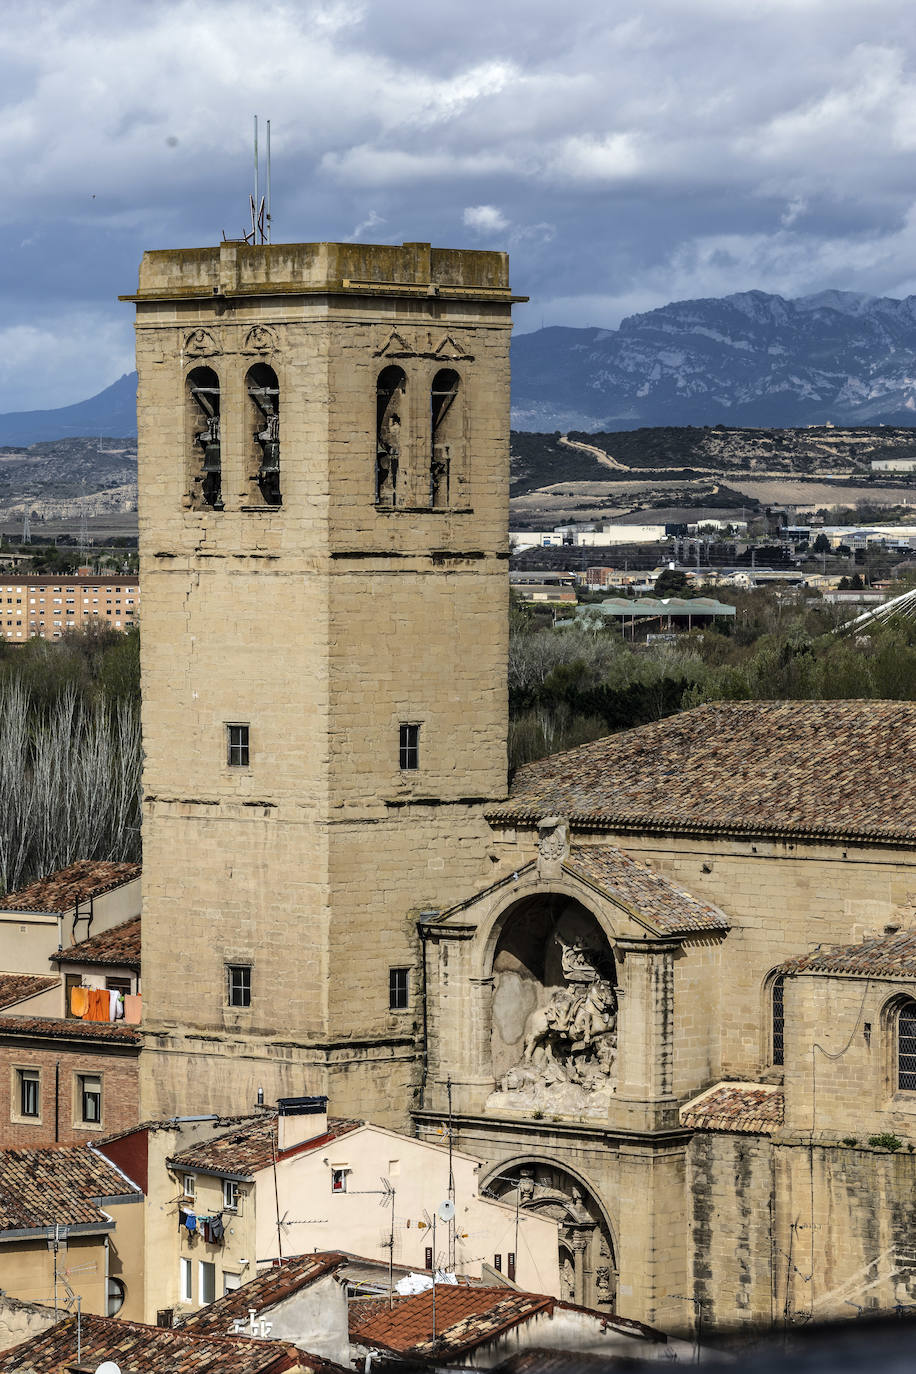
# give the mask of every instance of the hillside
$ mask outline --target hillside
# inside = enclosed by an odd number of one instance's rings
[[[137,373],[125,374],[116,382],[91,398],[60,408],[0,414],[0,446],[15,446],[26,447],[38,443],[74,437],[98,437],[102,435],[119,435],[135,437],[137,432],[136,411]]]
[[[552,327],[516,337],[513,343],[513,425],[522,430],[622,430],[647,426],[727,424],[733,426],[797,427],[829,421],[848,426],[879,424],[910,425],[916,420],[916,296],[898,300],[833,291],[794,300],[751,290],[726,297],[677,302],[623,320],[618,329]]]

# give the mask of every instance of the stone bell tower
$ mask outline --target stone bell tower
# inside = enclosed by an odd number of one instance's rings
[[[137,317],[144,775],[142,1114],[150,1116],[248,1107],[257,1094],[328,1093],[333,1111],[404,1124],[420,1074],[422,1012],[417,926],[422,911],[457,901],[486,875],[488,833],[482,812],[506,793],[507,548],[510,296],[506,254],[404,246],[223,244],[214,248],[146,253],[140,269]]]

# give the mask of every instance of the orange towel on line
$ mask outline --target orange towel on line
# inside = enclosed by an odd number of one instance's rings
[[[103,989],[88,989],[88,1008],[85,1019],[98,1022],[109,1022],[109,1013],[110,1001],[108,991]]]
[[[142,1000],[141,995],[133,995],[127,994],[124,998],[124,1020],[126,1024],[136,1025],[140,1024]]]
[[[88,1010],[89,1000],[89,989],[80,986],[72,988],[70,994],[70,1011],[74,1017],[84,1018]]]

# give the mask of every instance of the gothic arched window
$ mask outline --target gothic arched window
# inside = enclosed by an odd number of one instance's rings
[[[385,368],[379,375],[377,382],[377,409],[375,475],[375,501],[377,505],[393,507],[398,504],[398,473],[401,449],[402,416],[406,398],[407,377],[402,368],[393,365]]]
[[[784,999],[785,975],[777,974],[772,980],[770,987],[771,999],[771,1063],[775,1066],[782,1066],[784,1062],[784,1038],[785,1022]]]
[[[220,426],[220,381],[215,371],[208,367],[196,367],[187,376],[187,393],[190,422],[190,504],[195,508],[208,508],[218,511],[223,510]]]
[[[441,369],[433,379],[431,390],[431,445],[429,463],[429,503],[432,508],[449,506],[451,489],[456,474],[455,465],[458,444],[462,431],[462,420],[457,402],[461,380],[458,373],[452,369]]]
[[[896,1069],[896,1089],[907,1091],[916,1091],[916,1001],[909,999],[900,1004],[897,1014],[896,1035],[897,1060]]]
[[[259,499],[267,506],[279,506],[282,502],[280,482],[280,396],[278,377],[271,367],[263,363],[257,363],[248,371],[246,382],[250,405],[250,418],[252,442],[252,470],[249,477],[252,499]]]

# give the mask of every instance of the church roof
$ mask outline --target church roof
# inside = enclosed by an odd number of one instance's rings
[[[784,1120],[784,1091],[772,1084],[721,1082],[686,1104],[680,1109],[680,1119],[684,1126],[701,1130],[770,1135]]]
[[[863,940],[856,944],[818,949],[806,955],[787,961],[782,967],[785,973],[812,973],[867,977],[881,977],[913,979],[916,975],[916,930],[909,929],[892,934]]]
[[[615,847],[606,845],[572,846],[564,867],[572,875],[583,879],[629,910],[636,920],[663,934],[728,929],[728,919],[721,910],[696,898],[687,891]]]
[[[641,727],[615,734],[518,768],[506,802],[486,813],[492,823],[531,823],[554,813],[583,828],[698,834],[759,834],[913,845],[916,836],[916,701],[721,702],[705,705]]]

